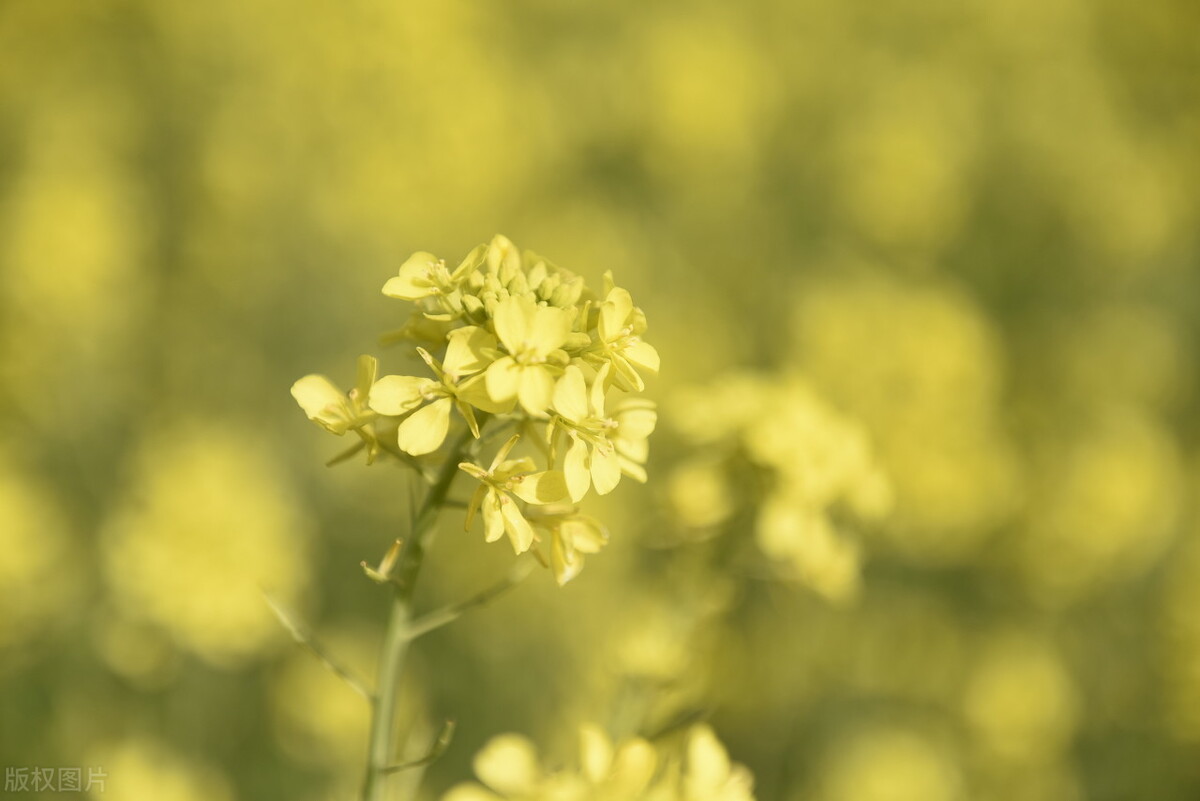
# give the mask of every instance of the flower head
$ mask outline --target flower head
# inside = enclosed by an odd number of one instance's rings
[[[378,377],[375,359],[364,356],[356,389],[345,395],[324,376],[309,375],[294,384],[292,392],[308,417],[338,436],[353,429],[369,447],[369,461],[383,452],[425,472],[414,458],[441,451],[455,426],[484,441],[486,426],[509,426],[528,434],[543,456],[508,459],[512,439],[487,469],[458,453],[448,457],[481,482],[468,512],[468,523],[481,512],[488,541],[507,533],[517,553],[530,549],[540,533],[549,540],[549,564],[562,584],[578,573],[583,554],[596,552],[608,537],[600,523],[570,507],[547,508],[550,503],[581,500],[593,486],[599,495],[613,491],[623,474],[644,482],[648,437],[657,422],[654,404],[635,397],[605,398],[609,390],[629,393],[643,389],[642,375],[658,371],[658,353],[643,340],[647,318],[606,273],[603,298],[590,290],[582,278],[498,235],[473,249],[455,268],[428,251],[415,252],[383,286],[383,295],[408,303],[408,316],[400,329],[386,336],[388,343],[406,343],[429,367],[425,375],[392,374]],[[564,433],[569,440],[560,470],[555,469],[559,451],[556,442]]]
[[[556,376],[560,375],[569,358],[562,348],[571,332],[572,316],[565,310],[550,306],[538,305],[528,296],[508,297],[496,305],[493,321],[498,338],[506,353],[489,366],[486,375],[488,393],[498,402],[517,398],[526,412],[535,416],[544,415],[551,402]]]
[[[377,374],[378,360],[368,355],[359,356],[356,385],[346,394],[323,375],[311,374],[299,379],[292,385],[291,394],[308,418],[337,436],[343,436],[349,429],[357,432],[368,449],[368,461],[373,460],[378,451],[378,442],[371,430],[366,427],[375,417],[375,412],[367,405],[367,398]]]
[[[596,339],[586,354],[590,361],[598,364],[607,363],[612,366],[610,380],[622,389],[629,391],[643,391],[644,383],[639,371],[657,375],[660,365],[660,359],[656,349],[641,338],[647,328],[645,314],[634,305],[628,290],[614,286],[611,272],[605,275],[607,290],[604,301],[600,304],[596,325]]]
[[[451,407],[455,407],[475,436],[479,437],[479,428],[474,408],[490,413],[506,412],[512,404],[494,403],[481,386],[482,376],[475,375],[487,365],[488,354],[495,351],[495,337],[482,329],[471,326],[457,329],[449,333],[445,361],[441,363],[423,348],[415,349],[438,378],[391,375],[383,377],[371,387],[368,400],[370,408],[379,414],[392,416],[409,415],[398,427],[398,447],[413,456],[428,454],[441,446],[449,430]]]
[[[507,533],[517,555],[530,549],[535,538],[532,526],[522,513],[516,502],[517,498],[531,504],[547,504],[562,501],[566,495],[566,487],[562,472],[553,470],[537,472],[532,458],[526,457],[511,460],[507,458],[520,436],[513,436],[501,448],[486,471],[472,462],[459,463],[459,468],[481,482],[469,504],[466,525],[469,528],[476,512],[482,509],[486,541],[494,542]]]

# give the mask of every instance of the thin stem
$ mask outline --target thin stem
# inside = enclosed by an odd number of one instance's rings
[[[459,471],[458,466],[471,435],[468,429],[456,440],[445,462],[438,472],[418,513],[395,570],[390,614],[380,655],[377,692],[372,714],[367,767],[362,796],[365,801],[385,801],[387,797],[387,771],[393,760],[396,722],[396,704],[399,681],[411,636],[412,598],[427,546],[439,512],[445,503],[450,488]]]

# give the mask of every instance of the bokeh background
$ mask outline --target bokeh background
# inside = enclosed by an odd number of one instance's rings
[[[71,0],[4,0],[0,23],[0,765],[104,767],[109,801],[354,797],[367,718],[360,699],[287,638],[265,607],[260,588],[298,612],[346,662],[369,674],[385,601],[357,565],[377,559],[408,518],[409,479],[389,466],[322,466],[342,445],[307,423],[287,393],[297,376],[319,371],[348,387],[359,352],[397,359],[375,339],[407,316],[378,289],[414,249],[455,260],[497,231],[598,283],[609,268],[645,310],[665,367],[649,391],[662,405],[646,487],[623,487],[593,511],[609,523],[613,543],[562,591],[541,573],[501,600],[419,643],[406,684],[405,718],[424,731],[453,716],[459,735],[424,781],[429,799],[470,774],[471,755],[493,734],[522,731],[561,756],[584,719],[621,731],[705,715],[737,759],[753,769],[762,801],[1046,801],[1200,798],[1200,571],[1195,366],[1200,347],[1200,5],[1180,0],[567,3]],[[419,596],[427,608],[463,597],[502,575],[512,557],[448,515]],[[833,491],[798,501],[785,488],[828,474]],[[805,524],[825,532],[827,553],[803,552]]]

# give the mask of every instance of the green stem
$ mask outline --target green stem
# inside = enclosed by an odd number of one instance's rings
[[[388,623],[380,655],[376,696],[373,704],[367,767],[362,796],[365,801],[387,801],[388,768],[393,762],[395,753],[396,705],[399,681],[409,644],[411,640],[412,599],[425,552],[440,510],[444,505],[450,488],[459,471],[458,466],[471,435],[469,431],[464,431],[454,444],[445,463],[440,469],[416,517],[393,575],[393,593]]]

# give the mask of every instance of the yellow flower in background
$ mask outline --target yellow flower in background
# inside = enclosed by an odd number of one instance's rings
[[[987,759],[1023,768],[1040,763],[1052,763],[1060,759],[1070,748],[1079,718],[1079,698],[1074,682],[1062,660],[1050,644],[1031,634],[1011,633],[986,639],[977,656],[963,695],[964,716],[976,745]]]
[[[143,737],[96,745],[89,756],[89,764],[97,766],[105,774],[102,781],[94,784],[89,795],[95,798],[116,801],[142,801],[153,798],[157,801],[234,801],[235,794],[228,780],[218,769],[177,751],[163,742]]]
[[[285,606],[294,606],[308,582],[308,530],[302,504],[250,433],[222,425],[196,421],[158,431],[142,444],[132,482],[102,530],[101,553],[108,590],[123,615],[164,629],[178,645],[221,667],[242,664],[283,641],[284,635],[262,596],[264,592]]]
[[[507,532],[516,554],[520,554],[530,549],[535,539],[533,529],[517,506],[515,497],[536,506],[563,501],[568,493],[562,472],[553,470],[536,472],[534,461],[529,457],[507,460],[508,455],[519,439],[515,434],[500,448],[487,471],[471,462],[460,463],[459,468],[481,482],[470,500],[465,527],[470,527],[476,513],[482,509],[486,542],[494,542]]]
[[[16,648],[53,630],[53,622],[71,614],[81,591],[79,562],[67,523],[61,513],[62,502],[2,460],[0,464],[0,607],[5,611],[0,617],[0,654],[7,660],[17,660]]]
[[[536,416],[544,415],[551,403],[556,378],[569,358],[562,348],[571,332],[572,316],[563,309],[536,305],[532,299],[523,296],[506,298],[497,305],[494,318],[496,333],[506,353],[489,366],[485,375],[488,392],[495,401],[502,402],[517,398],[527,413]]]
[[[924,734],[900,725],[870,725],[844,739],[831,752],[819,768],[819,789],[814,797],[820,801],[961,801],[965,798],[961,770],[953,757],[942,745]]]
[[[689,732],[683,776],[681,797],[687,801],[753,801],[753,778],[748,769],[741,765],[732,763],[725,748],[708,725],[698,725]]]
[[[755,485],[739,482],[746,495],[739,503],[755,511],[755,539],[762,552],[772,559],[780,576],[799,580],[830,601],[847,601],[855,597],[860,582],[861,549],[855,537],[855,526],[879,522],[891,511],[892,485],[877,459],[869,437],[858,422],[834,409],[799,375],[782,375],[772,381],[765,375],[734,374],[710,390],[694,389],[681,394],[675,414],[688,436],[713,454],[729,452],[725,465],[714,455],[706,462],[686,462],[678,470],[670,490],[681,520],[697,526],[713,526],[732,514],[734,473],[750,465],[766,471],[765,481]],[[734,390],[752,394],[722,410],[722,401],[733,400]]]
[[[708,726],[695,726],[685,734],[681,750],[669,745],[658,747],[642,737],[630,737],[614,743],[605,731],[592,723],[580,726],[578,766],[552,771],[542,766],[536,745],[523,735],[508,734],[495,737],[475,756],[474,769],[481,784],[460,784],[443,797],[443,801],[753,801],[753,779],[745,767],[731,762],[725,749]]]

